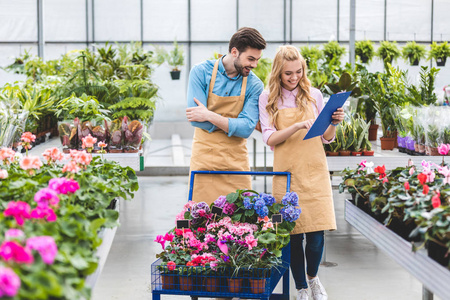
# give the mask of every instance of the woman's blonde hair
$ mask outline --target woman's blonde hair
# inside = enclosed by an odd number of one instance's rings
[[[281,75],[284,67],[287,61],[294,61],[299,60],[302,66],[303,71],[303,75],[298,84],[298,92],[296,96],[296,103],[301,115],[304,113],[306,107],[312,102],[317,108],[315,99],[310,94],[311,83],[307,77],[307,67],[306,62],[296,47],[288,45],[284,46],[280,46],[276,54],[273,62],[268,84],[269,92],[268,103],[266,107],[269,117],[270,124],[274,125],[278,114],[278,98],[283,102],[281,80]]]

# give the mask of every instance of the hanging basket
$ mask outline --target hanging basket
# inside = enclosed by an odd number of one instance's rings
[[[445,66],[446,62],[446,57],[442,57],[444,58],[437,58],[436,60],[437,66]]]
[[[172,80],[178,80],[180,79],[180,75],[181,71],[172,71],[170,72]]]

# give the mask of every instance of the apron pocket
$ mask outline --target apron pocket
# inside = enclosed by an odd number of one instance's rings
[[[317,198],[323,196],[328,195],[330,190],[330,184],[329,172],[325,161],[314,162],[308,162],[308,175],[304,178],[304,182],[308,184],[304,187],[306,192],[310,194],[313,198]]]

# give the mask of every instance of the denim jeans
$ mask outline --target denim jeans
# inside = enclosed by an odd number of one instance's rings
[[[290,239],[291,251],[291,269],[297,289],[303,289],[308,287],[306,275],[307,274],[311,277],[316,277],[323,253],[324,243],[324,231],[318,231],[316,232],[311,232],[304,234],[299,234],[291,235]],[[303,244],[304,235],[306,235],[306,246],[304,251]],[[306,274],[305,271],[305,255],[306,257]]]

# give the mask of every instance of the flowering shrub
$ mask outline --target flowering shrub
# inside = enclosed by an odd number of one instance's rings
[[[271,268],[278,266],[281,262],[281,249],[289,243],[290,234],[301,211],[298,207],[298,197],[296,193],[287,193],[279,204],[274,197],[263,193],[259,194],[246,190],[239,190],[226,196],[221,196],[210,206],[204,202],[195,203],[191,201],[185,204],[180,213],[176,216],[176,220],[186,219],[191,220],[189,229],[173,229],[164,235],[158,235],[154,242],[161,244],[163,251],[156,257],[162,259],[162,264],[158,267],[161,273],[177,273],[181,275],[189,275],[201,273],[224,272],[230,269],[234,270],[228,276],[243,275],[249,268],[263,268],[267,270],[262,276],[268,276]],[[283,222],[275,225],[271,222],[271,215],[282,213]],[[220,217],[212,213],[212,206],[221,207],[223,213]],[[198,268],[185,268],[190,266]]]
[[[118,211],[105,209],[115,197],[131,198],[138,187],[136,175],[131,168],[123,168],[115,163],[102,160],[98,157],[93,159],[90,154],[83,151],[75,151],[69,156],[70,161],[64,166],[59,163],[64,156],[57,148],[51,148],[44,151],[43,155],[47,163],[43,164],[38,157],[26,156],[20,158],[12,149],[2,148],[0,152],[0,170],[5,171],[7,176],[0,176],[0,297],[15,297],[19,299],[55,299],[90,298],[89,288],[84,285],[85,277],[96,270],[99,261],[95,254],[96,248],[102,243],[97,232],[102,227],[112,228],[117,225]]]
[[[340,193],[346,190],[355,195],[356,204],[360,206],[402,237],[409,240],[416,240],[432,241],[447,248],[450,254],[450,222],[448,218],[450,203],[450,170],[448,165],[439,165],[423,160],[420,166],[416,166],[410,160],[408,166],[388,171],[379,166],[374,170],[379,173],[370,173],[360,164],[358,168],[354,170],[348,168],[344,170],[344,180],[340,185]]]

